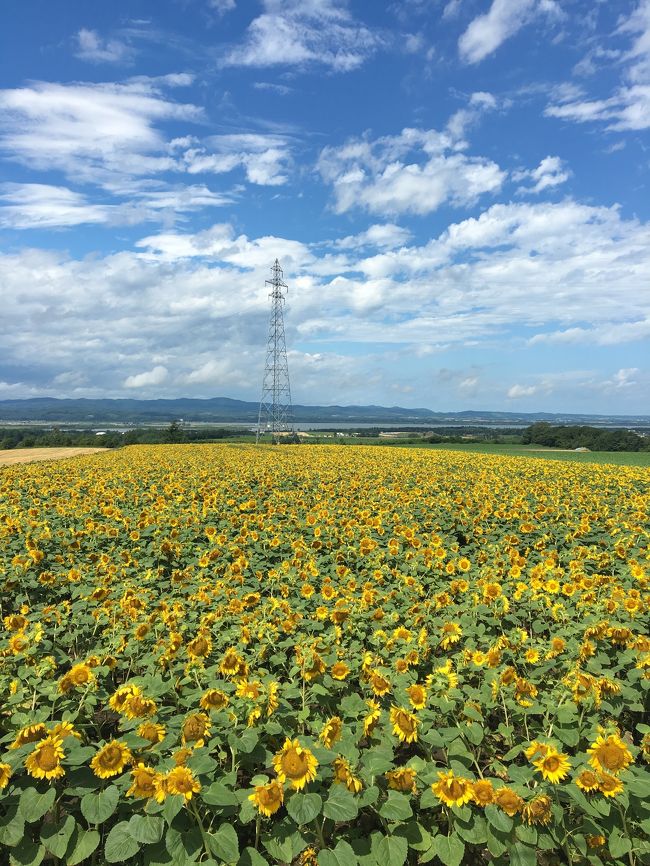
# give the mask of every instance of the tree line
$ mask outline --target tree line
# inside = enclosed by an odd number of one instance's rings
[[[624,451],[631,452],[650,451],[650,436],[641,434],[628,429],[613,429],[597,428],[589,426],[552,425],[547,422],[536,422],[524,430],[521,441],[525,444],[536,444],[556,448],[567,449],[586,448],[592,451]]]

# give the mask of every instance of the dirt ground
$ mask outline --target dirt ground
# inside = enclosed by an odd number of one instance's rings
[[[29,448],[5,450],[0,450],[0,466],[39,461],[64,459],[81,455],[93,453],[106,450],[102,448],[82,447],[53,447],[47,448]]]

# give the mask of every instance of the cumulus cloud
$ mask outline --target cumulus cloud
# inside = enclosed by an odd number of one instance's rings
[[[360,66],[382,44],[379,36],[366,26],[355,21],[342,0],[263,0],[264,12],[250,23],[243,43],[231,47],[222,59],[222,65],[251,67],[324,65],[337,72],[347,72]]]
[[[556,156],[546,156],[535,169],[513,172],[514,181],[527,180],[532,182],[532,186],[523,186],[517,191],[536,194],[564,183],[568,180],[571,174],[562,159]]]
[[[405,128],[398,136],[388,136],[375,140],[355,139],[340,147],[326,147],[319,156],[318,167],[322,178],[333,187],[335,212],[342,213],[359,206],[373,213],[397,214],[401,213],[428,214],[447,201],[455,205],[475,203],[482,194],[494,192],[500,188],[506,175],[496,163],[483,157],[471,157],[462,152],[460,144],[450,132]]]
[[[124,380],[124,387],[135,389],[161,385],[165,382],[168,376],[168,371],[166,367],[161,365],[156,365],[153,369],[129,376]]]

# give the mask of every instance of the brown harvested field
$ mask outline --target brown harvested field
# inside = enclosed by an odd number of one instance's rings
[[[46,447],[42,448],[27,448],[7,450],[0,450],[0,466],[39,461],[64,459],[82,455],[94,453],[107,450],[103,448],[83,447]]]

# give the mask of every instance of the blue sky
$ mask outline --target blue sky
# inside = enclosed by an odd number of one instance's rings
[[[423,406],[438,410],[479,409],[633,414],[650,412],[650,0],[155,0],[116,0],[106,3],[11,0],[3,6],[0,33],[0,399],[35,396],[232,397],[257,400],[261,387],[269,306],[265,280],[277,256],[290,286],[285,315],[294,402]]]

